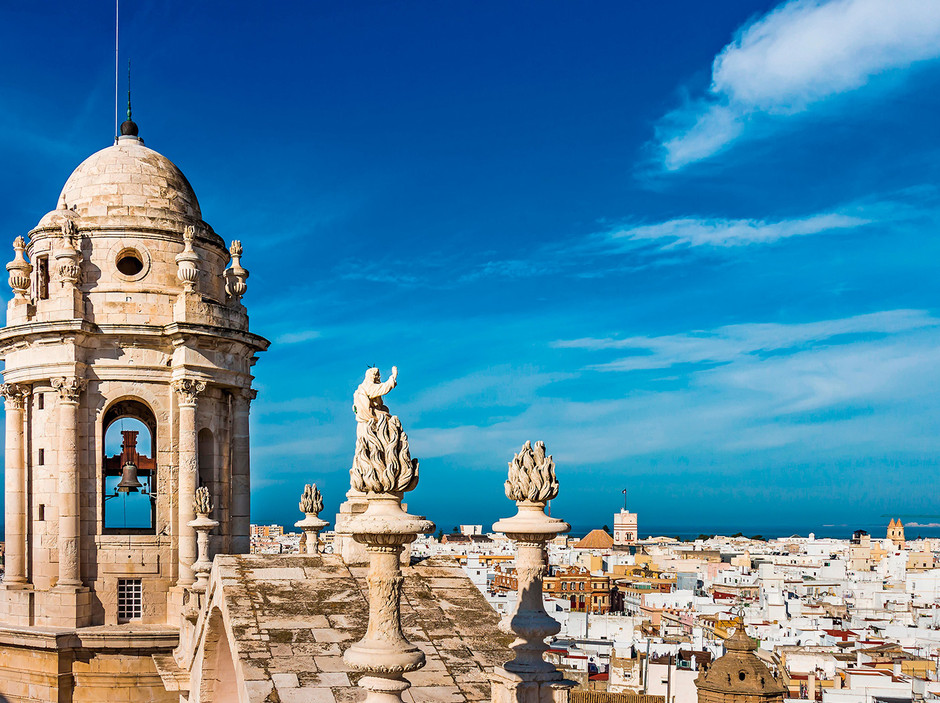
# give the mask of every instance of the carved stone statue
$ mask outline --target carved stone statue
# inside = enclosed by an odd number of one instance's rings
[[[356,446],[352,464],[350,489],[346,494],[347,500],[341,505],[335,521],[336,538],[333,542],[346,564],[360,564],[368,562],[369,558],[362,544],[354,540],[347,526],[352,517],[366,511],[365,490],[358,487],[373,470],[373,459],[383,459],[386,452],[384,445],[385,435],[391,432],[395,437],[395,447],[388,447],[387,452],[411,465],[411,459],[408,453],[407,440],[397,419],[393,423],[389,408],[383,403],[383,396],[397,386],[398,367],[393,367],[389,379],[382,382],[379,368],[370,367],[353,395],[353,411],[356,417]],[[402,436],[404,440],[404,455],[400,454]],[[368,427],[375,421],[375,429],[371,432]],[[417,465],[412,474],[417,477]],[[405,483],[410,483],[410,475]]]
[[[364,703],[393,703],[402,701],[402,695],[412,684],[402,675],[422,668],[425,663],[425,654],[419,647],[409,642],[403,633],[400,606],[404,579],[401,570],[401,556],[405,546],[411,544],[419,534],[427,534],[435,529],[434,523],[406,513],[402,506],[403,493],[415,488],[418,481],[418,461],[411,458],[408,440],[398,417],[391,415],[382,401],[382,395],[395,387],[398,369],[394,367],[389,380],[382,384],[378,368],[370,368],[354,396],[357,425],[356,453],[351,471],[351,488],[363,495],[367,504],[365,511],[349,520],[345,528],[355,541],[364,546],[368,555],[369,619],[365,637],[344,652],[344,660],[349,667],[364,674],[358,683],[367,693]]]
[[[369,422],[373,420],[377,420],[380,414],[390,416],[390,411],[383,401],[383,396],[396,387],[397,383],[398,369],[394,365],[388,381],[382,382],[379,368],[373,367],[366,371],[364,381],[357,387],[353,397],[353,410],[356,415],[357,425],[357,438],[362,437]]]

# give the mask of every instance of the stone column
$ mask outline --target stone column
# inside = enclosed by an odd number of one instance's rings
[[[192,500],[197,487],[198,467],[196,418],[197,396],[205,390],[206,384],[202,381],[184,378],[173,381],[173,386],[178,395],[179,415],[178,459],[178,482],[177,487],[178,509],[178,586],[191,586],[195,580],[192,565],[197,559],[197,545],[195,528],[190,524],[195,518]]]
[[[78,417],[80,396],[88,381],[75,377],[52,378],[52,386],[59,392],[58,429],[59,438],[58,457],[58,578],[57,587],[78,587],[82,586],[80,562],[80,472],[78,446]]]
[[[500,623],[500,630],[517,637],[510,646],[515,658],[494,670],[492,677],[492,703],[522,703],[529,700],[548,701],[565,701],[573,682],[567,682],[554,665],[544,660],[543,654],[548,648],[544,638],[559,633],[560,625],[545,612],[543,601],[542,581],[546,570],[545,549],[547,541],[570,530],[570,526],[561,520],[547,516],[544,511],[547,503],[558,495],[558,487],[552,457],[546,456],[544,443],[536,441],[535,448],[528,441],[509,465],[509,478],[505,484],[506,496],[517,503],[517,515],[493,524],[494,531],[502,532],[517,543],[516,566],[518,581],[518,596],[515,608]]]
[[[358,685],[367,691],[365,703],[397,703],[410,684],[402,675],[424,667],[425,656],[422,650],[407,640],[402,632],[400,606],[403,579],[400,562],[403,547],[415,540],[417,535],[432,532],[435,524],[420,517],[408,515],[402,508],[402,494],[414,488],[418,481],[418,461],[411,459],[407,437],[397,417],[378,412],[376,419],[369,422],[365,434],[358,438],[351,476],[352,488],[366,494],[367,510],[349,522],[348,527],[356,541],[365,544],[369,559],[368,581],[370,610],[367,631],[363,639],[350,647],[344,654],[344,660],[351,668],[364,673]]]
[[[5,398],[6,423],[5,434],[5,565],[4,583],[8,586],[17,587],[27,585],[26,566],[26,531],[27,526],[26,489],[26,475],[24,449],[24,405],[29,392],[29,386],[3,383],[0,387],[0,392]]]
[[[236,554],[248,553],[250,549],[250,467],[249,444],[249,419],[250,403],[256,396],[256,391],[249,389],[239,389],[234,392],[233,449],[231,456],[231,518],[232,552]]]

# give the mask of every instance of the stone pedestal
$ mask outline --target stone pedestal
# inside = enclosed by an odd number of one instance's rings
[[[334,553],[339,554],[346,565],[364,565],[369,563],[369,557],[364,545],[355,541],[349,527],[349,522],[366,511],[368,504],[362,492],[351,489],[346,494],[347,500],[341,504],[334,522]]]
[[[35,593],[31,585],[25,584],[4,584],[0,585],[0,623],[11,626],[26,627],[33,625],[35,608]]]
[[[422,668],[425,663],[425,653],[406,639],[402,630],[400,605],[403,580],[400,563],[402,547],[414,541],[417,535],[432,532],[435,524],[422,518],[409,515],[402,510],[400,494],[368,494],[369,505],[365,513],[348,523],[356,540],[365,546],[369,559],[369,620],[366,635],[344,653],[344,660],[351,668],[365,673],[358,685],[367,691],[366,703],[400,703],[403,694],[411,685],[402,675]]]
[[[576,682],[562,679],[560,676],[549,681],[543,681],[533,680],[508,671],[498,666],[490,676],[491,688],[491,703],[568,703],[571,689],[576,686]]]
[[[308,555],[315,555],[319,553],[319,532],[328,525],[327,521],[319,519],[317,514],[313,513],[306,513],[304,519],[295,523],[295,526],[303,530],[305,541],[305,548],[304,553]]]
[[[91,593],[89,588],[58,585],[42,594],[41,607],[36,608],[34,614],[35,625],[40,626],[72,627],[76,628],[85,627],[91,624],[92,607],[91,602]]]
[[[192,569],[197,577],[191,589],[197,593],[205,593],[208,582],[208,578],[212,565],[209,555],[209,547],[208,543],[209,533],[219,525],[217,521],[210,519],[207,514],[199,514],[196,519],[190,522],[189,526],[197,531],[197,560],[192,564]]]

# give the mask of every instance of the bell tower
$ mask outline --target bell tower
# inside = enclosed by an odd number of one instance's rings
[[[71,670],[74,685],[119,687],[121,675],[135,687],[154,671],[150,654],[172,649],[194,577],[192,565],[196,560],[193,497],[196,487],[208,487],[219,525],[210,539],[210,553],[243,553],[249,549],[249,404],[253,397],[251,368],[268,341],[250,332],[243,297],[249,272],[241,266],[242,246],[237,240],[228,246],[203,219],[195,193],[182,172],[164,156],[146,147],[129,118],[114,144],[88,157],[67,179],[55,209],[43,216],[27,238],[16,237],[13,260],[7,265],[13,295],[0,337],[5,405],[5,519],[6,571],[0,591],[0,661],[17,656],[4,634],[5,627],[77,632],[82,657],[67,637],[38,637],[32,644],[45,658],[51,682],[69,680],[60,673]],[[115,674],[81,683],[82,670],[75,663],[88,657],[100,663],[111,657],[139,657],[140,670]],[[0,678],[0,694],[19,700],[5,690],[6,671]],[[96,637],[83,636],[92,627]]]

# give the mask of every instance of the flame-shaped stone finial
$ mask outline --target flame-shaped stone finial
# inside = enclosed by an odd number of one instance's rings
[[[208,516],[212,509],[209,492],[207,487],[198,487],[195,492],[193,504],[194,511],[196,515]]]
[[[323,499],[321,493],[315,484],[306,484],[300,502],[299,507],[302,512],[306,514],[318,515],[323,508]]]
[[[411,458],[407,435],[403,430],[398,417],[380,413],[368,423],[362,435],[357,439],[356,448],[351,474],[352,488],[365,493],[403,493],[414,489],[418,482],[418,460]]]
[[[545,503],[557,497],[559,485],[555,475],[555,469],[552,455],[546,456],[545,442],[537,441],[533,447],[530,441],[526,441],[519,453],[515,454],[509,465],[508,479],[505,483],[506,496],[512,501],[529,501],[535,503]]]

